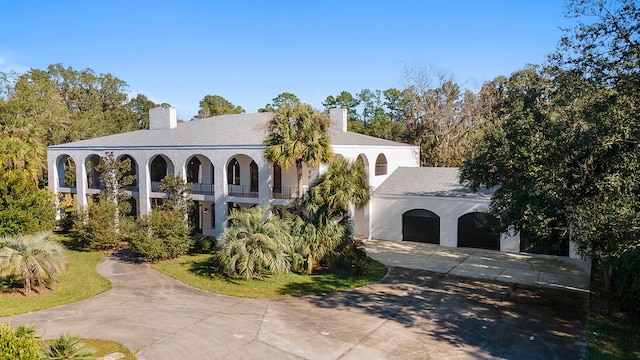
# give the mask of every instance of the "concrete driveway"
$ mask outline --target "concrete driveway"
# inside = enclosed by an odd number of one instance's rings
[[[12,317],[12,324],[33,323],[43,338],[54,338],[67,331],[89,338],[113,339],[126,345],[141,359],[473,359],[582,359],[585,351],[585,324],[588,296],[586,292],[527,286],[493,280],[477,279],[423,270],[391,267],[388,275],[382,282],[351,291],[301,298],[279,299],[244,299],[212,294],[192,288],[163,275],[144,265],[109,257],[98,264],[98,271],[113,282],[113,289],[93,298],[51,309]]]

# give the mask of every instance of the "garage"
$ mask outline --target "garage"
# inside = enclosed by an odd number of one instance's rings
[[[500,250],[500,234],[493,230],[498,224],[497,219],[490,214],[481,212],[470,212],[458,218],[458,247],[465,247],[486,249],[493,250]]]
[[[439,216],[429,210],[421,209],[413,209],[402,214],[402,241],[412,241],[436,244],[440,244],[440,220]]]

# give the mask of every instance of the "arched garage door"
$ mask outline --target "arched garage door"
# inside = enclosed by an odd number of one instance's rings
[[[497,219],[490,214],[478,212],[474,212],[463,215],[458,220],[458,247],[466,247],[487,249],[494,250],[500,250],[500,234],[493,230],[497,224]]]
[[[422,209],[407,210],[403,215],[403,224],[402,237],[403,241],[412,241],[439,244],[440,242],[440,219],[438,215],[430,211]]]

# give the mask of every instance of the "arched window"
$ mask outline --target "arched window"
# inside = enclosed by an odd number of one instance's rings
[[[384,154],[380,153],[382,154],[379,154],[376,160],[375,169],[375,174],[376,176],[381,175],[386,175],[387,173],[387,160]]]
[[[240,167],[239,163],[236,158],[231,158],[233,159],[229,162],[227,170],[228,182],[229,185],[240,185]]]
[[[282,169],[279,165],[275,164],[273,166],[273,192],[278,194],[282,193]]]
[[[187,182],[194,184],[202,183],[201,162],[196,156],[192,157],[187,165]]]
[[[439,244],[440,242],[440,219],[438,215],[428,210],[420,209],[414,209],[406,212],[402,215],[403,235],[402,241],[412,241]]]
[[[166,160],[161,156],[156,156],[153,160],[151,164],[150,173],[151,177],[151,181],[155,182],[159,182],[166,177],[167,173],[167,168],[168,168]]]
[[[250,164],[250,192],[258,193],[258,167],[254,160]]]

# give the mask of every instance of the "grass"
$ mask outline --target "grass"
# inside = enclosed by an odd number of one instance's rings
[[[601,279],[601,272],[596,265],[592,271],[592,287],[587,324],[587,348],[586,359],[593,360],[636,359],[640,359],[640,313],[631,311],[625,311],[612,295],[603,290],[604,286]]]
[[[95,350],[95,355],[99,358],[111,354],[116,353],[120,353],[124,355],[123,360],[136,360],[136,358],[133,354],[127,347],[122,344],[118,342],[109,340],[93,339],[87,339],[81,338],[80,341],[88,347]],[[55,339],[53,340],[42,340],[41,343],[44,344],[50,343],[56,341]]]
[[[155,269],[177,280],[203,290],[215,293],[238,297],[253,298],[280,298],[302,296],[349,290],[376,282],[386,275],[387,267],[371,259],[367,259],[369,271],[366,276],[360,277],[351,276],[348,270],[340,269],[331,271],[327,270],[318,271],[311,275],[303,275],[292,273],[268,277],[264,280],[258,281],[250,281],[225,277],[211,272],[210,255],[192,255],[150,265]]]
[[[58,287],[54,290],[45,290],[39,295],[35,287],[32,295],[25,296],[18,292],[0,293],[0,316],[8,316],[45,309],[78,301],[97,295],[111,288],[111,283],[96,272],[96,265],[108,254],[104,253],[77,251],[68,249],[64,251],[68,261],[67,269],[58,276]],[[68,242],[68,238],[58,237],[63,243]]]

